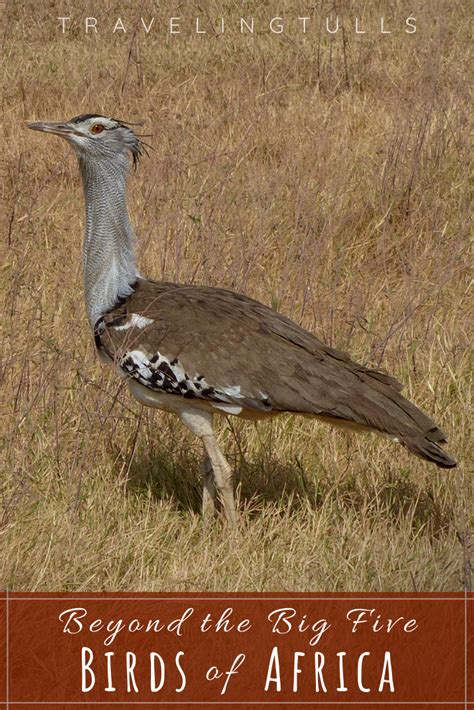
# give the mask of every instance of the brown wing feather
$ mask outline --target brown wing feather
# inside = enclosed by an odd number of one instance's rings
[[[245,407],[258,409],[264,398],[273,411],[285,411],[318,416],[357,425],[391,435],[415,453],[448,468],[456,464],[438,445],[446,440],[445,435],[428,416],[400,394],[401,385],[389,375],[353,362],[347,354],[331,348],[287,318],[258,302],[239,294],[220,289],[139,280],[135,291],[125,303],[105,316],[107,335],[101,339],[114,359],[127,349],[139,346],[150,352],[165,353],[169,359],[177,358],[190,376],[203,375],[214,388],[238,386],[246,397]],[[142,329],[132,328],[122,333],[112,326],[117,319],[132,313],[154,320],[150,326]]]

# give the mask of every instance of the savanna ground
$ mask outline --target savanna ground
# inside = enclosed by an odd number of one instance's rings
[[[472,513],[469,304],[469,187],[468,2],[359,2],[359,14],[346,3],[319,2],[316,11],[296,2],[209,2],[142,4],[126,11],[124,3],[10,2],[5,40],[4,95],[6,189],[5,260],[3,271],[4,470],[1,480],[1,586],[16,590],[457,590],[469,587]],[[430,413],[449,435],[449,451],[459,459],[459,468],[443,472],[380,437],[347,434],[304,419],[287,417],[256,426],[222,418],[219,437],[235,468],[243,523],[235,538],[218,522],[206,527],[200,519],[200,445],[174,417],[140,408],[116,376],[97,361],[82,302],[81,247],[84,218],[81,188],[74,154],[61,139],[24,130],[26,120],[60,120],[90,111],[143,123],[153,149],[130,180],[130,206],[137,233],[141,271],[151,277],[223,286],[243,292],[274,307],[364,363],[385,368],[405,383],[405,394]],[[320,24],[338,11],[345,30],[330,36]],[[267,21],[278,13],[289,21],[284,34],[270,34]],[[240,16],[255,18],[256,33],[240,35],[236,24]],[[182,33],[172,38],[165,32],[168,17],[182,16]],[[87,14],[98,18],[99,35],[85,35],[82,21]],[[221,37],[211,31],[212,18],[228,17],[229,31]],[[367,34],[356,36],[352,23],[356,13],[365,19]],[[405,34],[404,21],[409,14],[417,16],[417,34]],[[311,16],[311,30],[303,37],[294,18]],[[155,17],[155,30],[147,36],[137,22]],[[57,16],[70,15],[72,29],[62,35]],[[209,32],[204,37],[192,32],[196,15]],[[110,32],[120,15],[128,34]],[[392,35],[378,32],[381,14]]]

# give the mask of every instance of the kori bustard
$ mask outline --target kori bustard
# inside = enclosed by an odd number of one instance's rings
[[[362,366],[270,308],[243,295],[219,288],[154,281],[143,278],[136,267],[133,234],[126,205],[126,181],[131,156],[136,164],[144,147],[128,123],[89,113],[61,123],[30,123],[29,128],[64,137],[73,147],[77,156],[84,189],[86,216],[84,247],[84,276],[86,308],[98,352],[103,360],[113,363],[127,382],[133,396],[142,404],[175,413],[190,430],[202,440],[207,458],[204,468],[203,513],[212,510],[219,499],[230,524],[237,521],[231,469],[214,435],[213,420],[216,413],[257,420],[285,412],[312,416],[329,423],[361,431],[375,431],[393,439],[417,455],[446,469],[457,464],[441,447],[447,437],[429,417],[400,394],[401,384],[385,373]]]

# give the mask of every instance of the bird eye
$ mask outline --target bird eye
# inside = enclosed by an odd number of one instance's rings
[[[100,124],[95,124],[90,128],[91,133],[96,134],[98,134],[104,131],[104,126]]]

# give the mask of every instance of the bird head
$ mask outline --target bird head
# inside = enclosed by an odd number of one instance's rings
[[[137,163],[143,151],[143,144],[138,135],[124,122],[112,118],[94,114],[84,114],[75,117],[65,122],[43,122],[29,123],[28,128],[58,135],[66,139],[73,147],[80,158],[86,159],[115,159],[125,156],[130,152],[133,158],[133,163]]]

